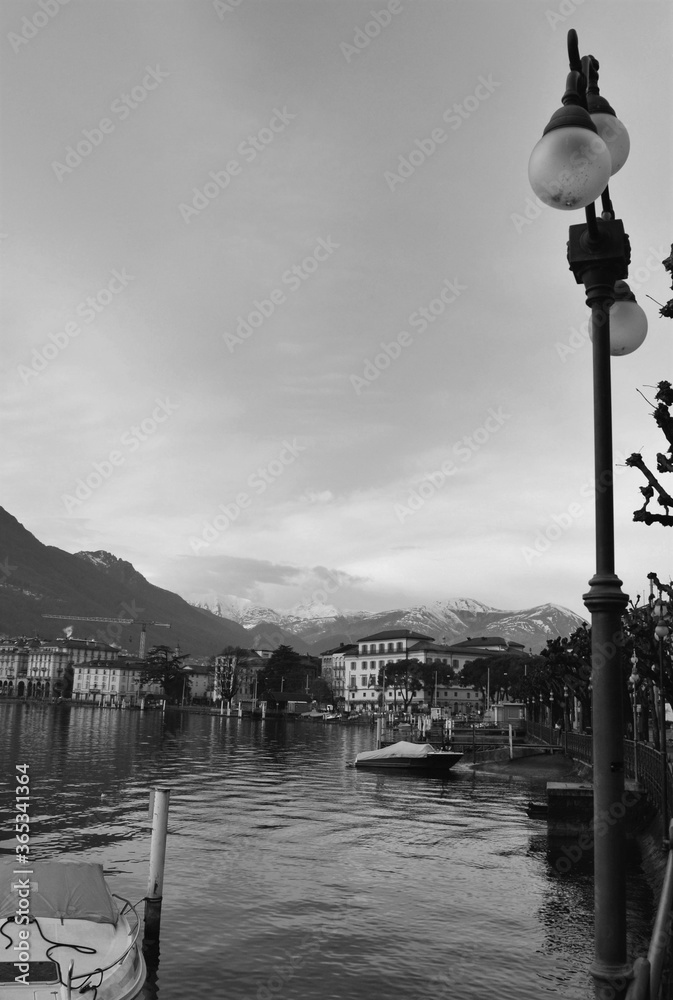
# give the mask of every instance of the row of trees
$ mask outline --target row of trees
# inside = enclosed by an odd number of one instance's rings
[[[569,713],[577,702],[584,724],[591,725],[591,628],[585,625],[566,638],[559,637],[548,641],[545,649],[536,656],[495,655],[470,662],[461,670],[461,679],[485,693],[488,685],[493,699],[507,698],[528,703],[535,712],[535,704],[553,704],[556,719],[564,712]],[[660,677],[660,656],[663,656],[664,700],[673,706],[673,682],[670,647],[665,644],[661,648],[654,632],[654,624],[650,606],[638,602],[630,605],[623,619],[623,650],[621,660],[622,701],[624,712],[624,731],[628,732],[632,725],[634,696],[639,707],[640,738],[644,738],[652,725],[654,744],[659,745],[658,705]],[[650,575],[660,591],[673,599],[673,588],[662,584],[655,576]]]
[[[334,703],[335,696],[331,687],[319,674],[319,662],[314,658],[303,656],[287,645],[281,645],[256,673],[258,699],[281,693],[288,695],[302,693],[312,700]],[[189,654],[178,655],[169,646],[155,646],[149,651],[145,664],[144,684],[159,683],[167,700],[178,701],[190,694],[191,686],[189,674],[184,662]],[[214,667],[215,677],[215,689],[222,700],[229,704],[240,691],[244,672],[252,658],[249,650],[239,647],[227,646],[218,658],[222,661]]]

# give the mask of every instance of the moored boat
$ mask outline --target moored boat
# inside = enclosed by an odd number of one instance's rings
[[[405,741],[399,741],[377,750],[362,752],[357,755],[354,764],[355,768],[375,768],[408,770],[436,774],[446,773],[463,757],[462,753],[446,750],[438,750],[430,744],[418,744]]]
[[[81,862],[38,861],[24,865],[2,864],[0,871],[0,1000],[69,1000],[79,994],[90,995],[97,1000],[135,1000],[146,979],[146,968],[139,942],[140,919],[132,904],[111,894],[100,864]],[[117,903],[118,898],[124,904],[120,910]]]

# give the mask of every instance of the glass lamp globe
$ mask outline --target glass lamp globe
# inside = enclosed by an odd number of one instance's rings
[[[630,149],[630,139],[626,128],[620,120],[613,114],[601,111],[592,113],[591,117],[597,129],[599,135],[605,143],[611,156],[611,175],[616,174],[627,160]]]
[[[562,210],[572,210],[584,208],[598,199],[608,184],[612,168],[612,158],[607,146],[600,136],[586,128],[571,126],[553,129],[545,133],[532,151],[528,168],[529,180],[536,195],[548,206]]]
[[[611,307],[609,315],[610,325],[610,355],[615,356],[620,356],[632,353],[640,347],[646,337],[648,326],[647,317],[643,309],[639,306],[625,281],[616,281],[615,286],[615,301]],[[593,341],[593,328],[590,322],[589,327],[590,336]]]

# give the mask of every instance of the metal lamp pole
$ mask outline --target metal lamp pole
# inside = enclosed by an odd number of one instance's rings
[[[655,636],[658,643],[659,661],[660,715],[660,728],[662,775],[662,809],[663,831],[663,846],[668,849],[670,845],[668,837],[669,822],[668,809],[668,774],[666,724],[665,690],[664,685],[664,641],[669,633],[669,628],[665,622],[668,618],[668,605],[660,597],[654,604],[652,608],[652,614],[657,623],[654,630]]]
[[[619,310],[628,325],[611,327],[610,307],[628,291],[626,283],[631,248],[622,223],[616,219],[608,191],[608,179],[621,168],[628,154],[628,134],[598,90],[598,62],[591,56],[580,58],[576,31],[568,32],[569,75],[562,108],[553,115],[529,162],[529,177],[534,191],[546,205],[562,209],[585,208],[586,223],[570,227],[567,260],[577,283],[583,284],[591,314],[591,338],[593,342],[593,420],[594,430],[596,571],[583,598],[592,620],[592,642],[594,827],[602,833],[594,842],[595,949],[592,970],[597,996],[603,996],[608,983],[614,997],[623,997],[631,967],[627,961],[626,922],[625,832],[623,819],[616,819],[618,806],[623,817],[624,767],[621,692],[622,615],[629,601],[615,572],[610,355],[630,353],[643,341],[646,329],[643,311],[632,301],[633,309]],[[594,201],[601,197],[602,215],[597,219]]]
[[[637,753],[638,739],[637,699],[637,691],[640,678],[637,672],[637,658],[635,650],[632,657],[632,672],[629,678],[629,686],[632,692],[633,704],[632,703],[633,713],[633,741],[634,763],[634,775],[636,782],[638,779],[638,757]]]

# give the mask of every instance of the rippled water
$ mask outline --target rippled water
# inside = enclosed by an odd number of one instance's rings
[[[473,771],[459,764],[447,779],[357,771],[346,766],[359,750],[372,748],[374,735],[368,728],[185,715],[12,704],[0,705],[0,758],[7,777],[18,763],[30,763],[33,857],[92,860],[102,863],[116,891],[136,901],[146,892],[150,834],[147,817],[149,789],[158,785],[171,789],[158,987],[158,1000],[191,1000],[197,998],[324,1000],[484,1000],[487,996],[507,1000],[587,1000],[594,995],[587,972],[592,956],[592,888],[590,871],[576,869],[559,876],[546,847],[546,823],[527,817],[524,804],[542,791],[526,782]],[[635,952],[644,952],[653,909],[650,891],[635,864],[628,882]],[[12,780],[1,789],[0,808],[13,805]],[[10,827],[4,829],[0,854],[15,850]]]

